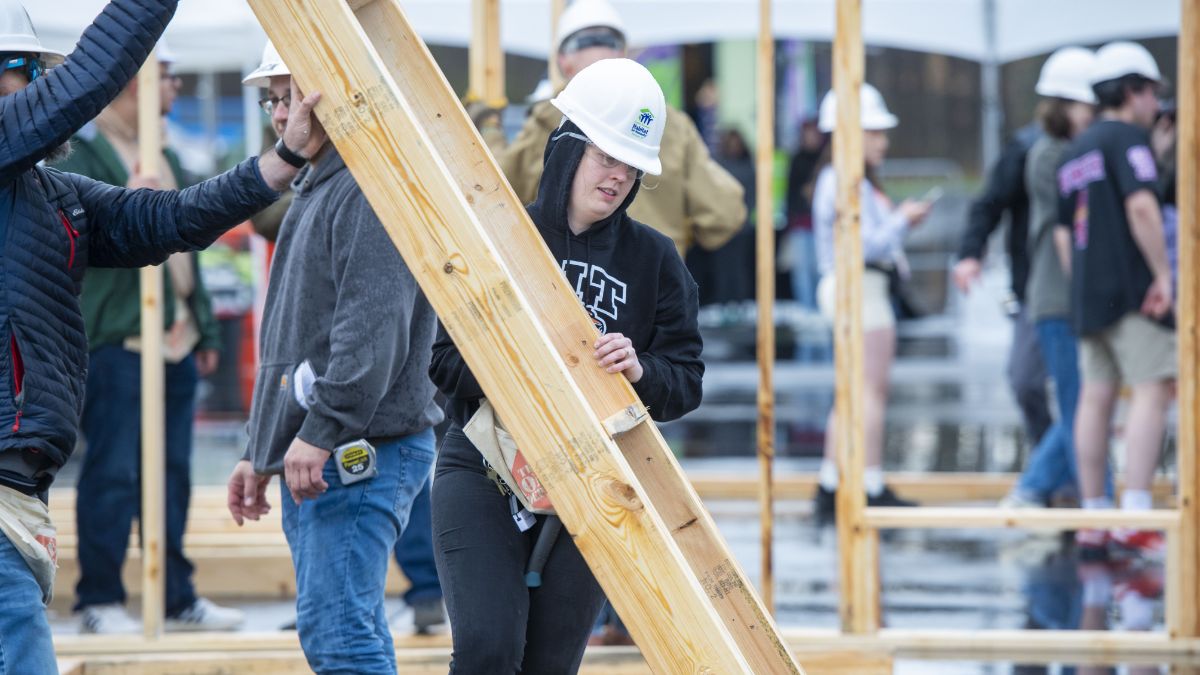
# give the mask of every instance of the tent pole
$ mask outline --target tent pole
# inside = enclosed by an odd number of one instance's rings
[[[557,91],[563,87],[565,83],[557,62],[557,45],[560,37],[557,33],[557,29],[560,18],[565,8],[565,0],[550,0],[551,15],[550,20],[550,41],[548,57],[548,77],[554,90]]]
[[[756,246],[757,302],[757,357],[759,372],[757,441],[760,470],[759,492],[761,536],[761,595],[768,612],[774,613],[773,584],[773,464],[775,453],[774,363],[776,354],[774,317],[775,277],[774,253],[775,243],[773,194],[775,106],[775,59],[771,0],[759,0],[760,26],[758,41],[757,88]]]
[[[143,571],[142,588],[143,632],[148,639],[161,637],[165,606],[164,568],[165,508],[165,415],[164,404],[165,370],[163,358],[163,269],[153,266],[140,269],[141,319],[141,455],[142,499],[140,521]],[[140,171],[142,175],[158,178],[162,170],[162,120],[160,94],[160,68],[156,52],[152,52],[138,73],[138,143]]]

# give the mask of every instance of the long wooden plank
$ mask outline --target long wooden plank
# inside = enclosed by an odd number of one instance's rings
[[[1099,510],[1067,509],[1023,509],[931,507],[908,508],[892,507],[867,507],[862,520],[867,527],[878,529],[929,529],[996,528],[1066,530],[1081,528],[1111,528],[1120,527],[1172,531],[1180,524],[1180,513],[1175,510],[1158,510],[1134,512],[1113,509]]]
[[[834,235],[836,269],[835,366],[836,445],[840,476],[836,500],[840,571],[840,614],[843,630],[853,633],[872,632],[879,624],[878,533],[864,525],[865,492],[864,487],[864,387],[862,309],[862,247],[860,231],[860,187],[864,177],[860,92],[864,70],[861,0],[839,0],[836,5],[836,38],[834,42],[834,78],[838,115],[833,142],[834,165],[838,175]]]
[[[774,368],[776,355],[774,313],[775,287],[775,244],[773,184],[774,180],[775,71],[774,62],[775,55],[771,0],[759,0],[759,30],[757,50],[757,120],[756,196],[757,210],[756,235],[756,298],[757,308],[756,347],[759,378],[757,401],[757,449],[760,467],[760,486],[759,490],[761,579],[760,586],[764,604],[769,612],[774,612],[773,538],[774,522],[773,466],[775,454],[775,417]]]
[[[491,180],[461,189],[460,178],[446,163],[454,158],[437,151],[437,132],[424,126],[412,107],[419,101],[436,101],[444,117],[465,115],[442,78],[441,86],[418,92],[410,86],[422,73],[437,72],[436,64],[422,47],[417,59],[390,64],[399,71],[399,83],[381,62],[377,51],[402,40],[421,45],[417,35],[398,33],[403,14],[397,2],[354,3],[362,19],[361,25],[348,4],[323,0],[251,0],[250,4],[304,89],[323,92],[318,116],[471,368],[552,496],[561,519],[657,672],[753,672],[721,620],[645,491],[572,378],[571,369],[592,370],[590,351],[595,332],[578,330],[591,325],[544,247],[521,271],[523,278],[539,279],[555,291],[540,296],[518,283],[496,249],[497,231],[485,229],[470,202],[489,197],[488,186],[504,185],[493,162]],[[537,319],[535,306],[562,305],[574,313],[563,329],[574,329],[574,353],[560,354]],[[536,236],[532,223],[524,216],[512,222],[512,230]],[[480,149],[483,142],[472,128],[465,138]],[[378,15],[372,21],[362,14],[374,7]],[[364,30],[375,31],[375,48]]]
[[[163,283],[161,267],[144,267],[139,271],[141,314],[141,476],[141,528],[143,552],[142,586],[145,590],[142,606],[143,631],[148,638],[161,635],[165,611],[165,398],[165,363],[163,359]],[[137,75],[138,138],[140,167],[143,175],[159,178],[162,172],[162,120],[160,94],[160,67],[155,49],[148,57]]]
[[[511,270],[548,270],[541,274],[523,273],[514,280],[525,296],[542,299],[532,308],[555,348],[571,366],[570,374],[595,415],[603,419],[640,402],[624,377],[611,377],[592,366],[591,346],[595,333],[538,234],[461,107],[435,94],[448,87],[440,70],[405,68],[404,64],[431,62],[431,56],[393,1],[381,0],[364,4],[356,11],[373,43],[411,103],[412,110],[452,172],[479,221],[491,233],[498,253]],[[694,575],[700,579],[713,605],[755,672],[788,673],[801,672],[779,637],[777,628],[667,446],[653,425],[641,425],[615,440],[685,557]]]
[[[1200,205],[1197,195],[1200,190],[1200,118],[1196,107],[1200,104],[1200,68],[1197,64],[1197,42],[1200,38],[1200,8],[1194,0],[1181,0],[1181,27],[1178,45],[1178,62],[1177,169],[1179,274],[1178,333],[1179,364],[1178,383],[1178,404],[1180,412],[1178,435],[1179,506],[1183,519],[1181,530],[1179,578],[1172,577],[1169,583],[1178,584],[1176,593],[1183,598],[1176,624],[1169,627],[1185,636],[1199,637],[1200,631],[1200,518],[1200,414],[1200,321],[1200,227],[1197,210]]]

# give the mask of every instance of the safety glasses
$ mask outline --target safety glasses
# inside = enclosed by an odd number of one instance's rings
[[[643,178],[645,172],[638,169],[609,155],[602,150],[589,138],[583,135],[570,132],[561,132],[550,140],[556,141],[563,137],[570,137],[584,142],[587,146],[585,153],[601,166],[607,169],[613,169],[623,166],[626,170],[627,175],[630,180],[639,180]]]
[[[0,56],[0,72],[12,70],[23,70],[31,83],[39,78],[44,73],[44,67],[40,59],[24,55],[15,55],[9,54]]]

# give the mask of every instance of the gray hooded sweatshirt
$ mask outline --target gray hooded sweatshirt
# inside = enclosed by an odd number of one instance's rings
[[[249,426],[250,440],[245,456],[259,474],[282,473],[284,455],[295,437],[326,450],[360,438],[385,439],[409,435],[436,425],[442,419],[428,371],[436,325],[436,315],[341,158],[332,147],[317,162],[301,171],[293,185],[295,199],[281,226],[271,270],[260,339],[260,365],[256,381]]]

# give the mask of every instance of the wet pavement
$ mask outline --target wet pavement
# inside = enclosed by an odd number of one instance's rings
[[[884,622],[888,627],[962,629],[1098,629],[1163,630],[1163,566],[1143,561],[1107,564],[1080,563],[1069,540],[1056,535],[1000,531],[937,530],[885,532],[881,547]],[[998,304],[1003,291],[1003,269],[988,272],[983,287],[969,297],[952,299],[950,313],[901,326],[901,355],[894,371],[885,454],[885,469],[908,471],[1018,471],[1029,447],[1002,376],[1010,331]],[[757,471],[754,450],[756,366],[743,360],[712,361],[708,367],[704,406],[683,420],[664,426],[664,434],[688,470],[746,475]],[[782,502],[777,505],[775,553],[777,619],[783,627],[834,628],[837,624],[837,559],[835,530],[814,523],[808,503]],[[777,370],[778,472],[817,470],[825,418],[832,398],[833,369],[830,363],[781,361]],[[199,424],[193,472],[197,485],[222,485],[241,452],[245,439],[241,421],[205,422]],[[758,511],[755,503],[722,501],[709,504],[717,523],[743,567],[757,584],[760,556]],[[1020,668],[1012,664],[902,661],[896,673],[936,675],[1128,672],[1143,675],[1159,669],[1123,671]],[[719,314],[710,313],[706,330],[710,352],[734,355],[753,344],[753,333],[734,321],[722,322]],[[243,603],[249,612],[248,630],[274,630],[290,620],[293,610],[288,602]],[[54,616],[55,631],[76,632],[73,618]],[[77,460],[62,473],[60,484],[74,484]],[[399,630],[406,622],[401,602],[393,600]]]

